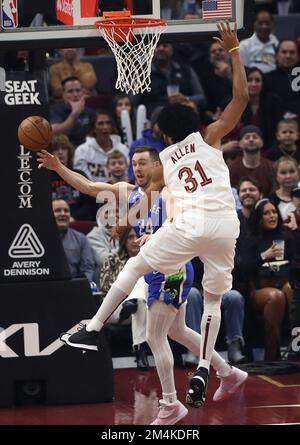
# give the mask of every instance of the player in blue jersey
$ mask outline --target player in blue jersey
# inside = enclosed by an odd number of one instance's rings
[[[185,321],[186,298],[193,282],[193,271],[191,263],[189,263],[177,273],[167,277],[159,272],[151,272],[144,277],[150,289],[148,295],[147,340],[153,353],[162,388],[163,398],[160,402],[160,408],[159,413],[153,424],[174,424],[187,414],[186,408],[177,400],[173,369],[173,355],[168,342],[167,336],[180,343],[197,355],[199,354],[200,335],[186,326]],[[100,192],[113,192],[118,199],[125,196],[129,206],[132,207],[139,202],[151,180],[153,171],[160,162],[158,152],[148,147],[139,147],[133,157],[133,168],[137,186],[125,183],[110,184],[97,182],[93,183],[82,176],[64,167],[57,158],[45,151],[38,158],[40,165],[55,171],[69,183],[84,193],[96,196]],[[159,194],[147,214],[136,220],[133,226],[139,238],[138,242],[142,246],[162,225],[171,223],[173,216],[173,201],[167,189],[163,188]],[[222,383],[214,395],[214,401],[223,400],[232,394],[246,378],[246,372],[242,377],[236,375],[241,371],[229,366],[214,350],[212,361],[212,365],[220,377]],[[88,325],[77,333],[67,337],[67,344],[74,347],[85,349],[94,349],[97,345],[98,333],[91,329]],[[85,333],[85,338],[81,335]],[[78,342],[78,333],[80,337]]]

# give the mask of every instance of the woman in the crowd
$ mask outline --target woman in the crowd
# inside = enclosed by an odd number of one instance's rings
[[[255,125],[261,129],[263,136],[265,150],[270,149],[275,140],[275,131],[277,124],[282,117],[281,114],[280,101],[276,94],[270,93],[266,93],[264,89],[264,74],[257,68],[254,67],[246,69],[248,83],[249,97],[249,102],[243,114],[241,121],[244,125]]]
[[[71,220],[82,220],[95,221],[98,207],[94,198],[85,194],[80,193],[79,191],[71,186],[58,175],[55,171],[51,171],[51,182],[52,200],[61,199],[65,200],[69,204],[71,215]],[[62,164],[71,169],[81,174],[86,175],[82,171],[74,169],[73,168],[74,147],[67,136],[63,134],[58,135],[54,135],[51,145],[49,147],[49,152],[58,157]]]
[[[147,309],[146,304],[147,286],[143,277],[136,283],[136,285],[123,304],[119,306],[115,312],[111,316],[108,322],[113,323],[123,322],[128,319],[132,314],[131,324],[133,344],[133,348],[136,358],[138,368],[143,369],[147,369],[149,365],[147,360],[146,327],[146,319]],[[99,286],[104,295],[106,294],[125,265],[129,258],[136,256],[141,248],[135,242],[137,238],[134,230],[129,228],[120,236],[118,251],[108,254],[101,269],[100,274]]]
[[[276,186],[274,192],[269,195],[270,201],[277,205],[280,211],[283,222],[288,218],[289,213],[295,210],[295,207],[292,201],[291,191],[300,178],[299,169],[297,161],[291,157],[283,156],[277,160],[274,165],[274,178]]]
[[[125,155],[128,160],[128,147],[123,144],[119,135],[117,135],[114,121],[108,110],[99,110],[91,117],[89,125],[89,137],[87,137],[86,142],[78,146],[76,149],[74,157],[74,167],[84,172],[91,181],[110,182],[110,175],[107,166],[107,162],[108,156],[113,150],[117,150]]]
[[[249,294],[251,307],[256,311],[263,313],[264,321],[265,343],[265,360],[275,360],[280,359],[280,350],[281,328],[285,313],[292,299],[293,293],[289,280],[290,268],[293,257],[293,241],[285,231],[283,227],[282,220],[278,207],[265,197],[257,203],[251,215],[251,232],[244,242],[242,248],[242,267],[247,279],[249,287]]]

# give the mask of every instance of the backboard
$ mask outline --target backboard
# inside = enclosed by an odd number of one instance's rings
[[[220,20],[227,18],[232,24],[236,20],[240,37],[247,37],[253,32],[253,23],[254,0],[98,0],[55,0],[55,10],[49,11],[49,0],[1,0],[0,50],[21,49],[77,47],[91,47],[104,46],[104,40],[100,37],[99,32],[94,26],[95,21],[101,20],[103,10],[118,10],[129,9],[134,17],[163,18],[167,20],[166,29],[161,37],[161,41],[176,41],[180,42],[208,40],[217,33],[216,23]],[[43,21],[43,26],[37,26],[41,15],[35,17],[36,13],[44,14],[48,27]],[[28,18],[32,8],[32,15],[35,19],[31,27]],[[136,33],[143,33],[143,29],[137,29]],[[25,14],[27,18],[27,22],[23,19]],[[55,21],[58,16],[59,21]]]

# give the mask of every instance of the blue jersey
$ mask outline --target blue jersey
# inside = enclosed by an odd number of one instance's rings
[[[148,288],[148,292],[147,303],[149,307],[154,300],[162,300],[167,304],[171,304],[178,309],[181,304],[185,302],[192,285],[194,277],[194,271],[191,262],[189,262],[176,274],[168,276],[156,271],[146,274],[144,278],[149,287]],[[167,216],[165,204],[162,198],[162,193],[160,193],[152,207],[144,218],[139,220],[135,226],[132,226],[138,238],[145,234],[153,234],[161,227]],[[139,201],[144,194],[139,185],[136,185],[128,197],[129,208]]]
[[[139,220],[136,225],[132,226],[138,238],[145,234],[152,234],[156,232],[162,225],[166,218],[166,208],[163,201],[161,192],[145,217]],[[130,208],[137,202],[140,200],[144,193],[137,184],[130,194],[128,199],[129,207]]]
[[[177,309],[187,300],[188,294],[192,286],[194,278],[194,270],[191,262],[187,262],[180,270],[177,274],[165,275],[159,272],[150,272],[143,277],[148,285],[148,294],[147,303],[149,307],[155,299],[165,302],[167,305],[172,304]]]

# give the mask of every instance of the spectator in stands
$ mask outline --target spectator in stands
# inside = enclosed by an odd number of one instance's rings
[[[275,360],[280,359],[280,338],[281,326],[286,309],[293,295],[289,281],[290,265],[293,258],[293,248],[291,238],[287,235],[283,229],[282,220],[279,210],[276,205],[272,204],[268,199],[265,198],[257,202],[251,217],[251,236],[246,239],[243,245],[243,252],[242,259],[244,272],[248,279],[250,290],[250,301],[252,306],[255,311],[262,312],[264,317],[265,339],[265,360]],[[274,271],[270,266],[269,262],[275,261],[276,257],[282,254],[289,264],[279,265]],[[284,253],[273,240],[285,240]]]
[[[292,201],[291,191],[296,185],[300,178],[299,172],[299,168],[296,160],[292,158],[283,156],[277,160],[274,165],[274,176],[276,184],[276,190],[272,193],[269,196],[270,201],[275,204],[279,209],[283,221],[285,221],[288,216],[290,212],[296,210]]]
[[[75,230],[70,228],[70,208],[66,201],[62,199],[52,200],[52,206],[57,225],[70,269],[72,277],[86,276],[90,283],[94,281],[94,274],[96,265],[92,249],[85,235]]]
[[[58,51],[62,59],[57,63],[52,64],[49,69],[49,83],[52,96],[59,99],[62,97],[63,92],[62,81],[67,78],[73,76],[77,77],[80,81],[83,89],[83,93],[84,97],[89,97],[96,94],[96,87],[97,79],[95,71],[91,64],[80,60],[80,48],[65,48]]]
[[[131,315],[131,324],[133,344],[133,349],[136,357],[137,367],[145,371],[149,366],[147,356],[146,331],[147,317],[146,299],[148,288],[143,277],[136,283],[134,288],[123,304],[119,306],[109,319],[107,323],[116,323],[126,321]],[[119,245],[119,249],[113,253],[108,254],[104,261],[100,274],[99,286],[102,292],[106,295],[114,281],[129,259],[137,254],[140,248],[135,242],[137,238],[134,230],[130,228],[120,235]]]
[[[117,134],[121,137],[122,143],[128,146],[127,136],[126,133],[122,127],[121,118],[121,113],[123,110],[127,110],[129,114],[132,134],[134,139],[136,130],[135,125],[135,112],[134,107],[130,98],[126,93],[121,93],[114,96],[112,102],[112,115],[114,120],[116,124]]]
[[[281,118],[282,112],[280,105],[280,100],[278,96],[272,92],[266,92],[264,85],[264,75],[259,69],[254,67],[246,70],[249,92],[249,102],[242,116],[241,120],[244,125],[256,125],[262,132],[265,148],[271,147],[275,138],[274,129]]]
[[[252,211],[256,203],[263,197],[262,193],[262,189],[260,185],[256,180],[251,177],[242,177],[239,182],[238,187],[238,194],[241,204],[241,208],[237,212],[240,222],[240,234],[244,239],[249,233],[249,219]]]
[[[81,83],[77,77],[72,76],[63,80],[62,85],[63,92],[62,99],[50,107],[50,120],[54,134],[64,134],[69,136],[71,143],[76,147],[85,141],[89,127],[89,120],[93,112],[85,106],[85,102],[83,89]]]
[[[87,238],[91,246],[94,253],[94,257],[97,265],[98,271],[100,271],[105,259],[109,254],[117,252],[119,248],[119,239],[112,239],[112,218],[109,214],[111,211],[111,209],[102,207],[104,208],[100,209],[97,218],[98,225],[96,226],[87,234]]]
[[[210,112],[211,117],[222,105],[222,104],[226,98],[231,98],[232,92],[232,69],[230,60],[230,56],[220,44],[221,43],[215,41],[211,43],[209,50],[209,63],[203,70],[203,63],[201,66],[200,78],[207,98],[207,108]]]
[[[267,91],[276,92],[280,99],[283,112],[282,118],[288,118],[297,119],[300,115],[300,91],[294,91],[292,87],[293,85],[292,80],[293,82],[292,72],[294,68],[299,67],[299,61],[297,47],[296,43],[292,40],[282,40],[278,46],[276,52],[276,59],[277,65],[276,69],[266,75],[265,80]]]
[[[291,192],[292,200],[293,203],[295,208],[292,212],[289,213],[287,222],[285,224],[286,227],[293,231],[298,230],[296,231],[300,233],[300,182],[298,182],[293,188]],[[299,274],[299,278],[300,280],[300,276]]]
[[[134,183],[134,178],[132,164],[132,158],[135,152],[135,149],[139,146],[147,146],[153,148],[159,152],[166,146],[162,138],[162,134],[157,124],[157,120],[160,110],[161,112],[162,107],[158,107],[152,114],[150,120],[150,128],[145,129],[142,133],[142,138],[135,140],[132,144],[130,148],[129,155],[129,163],[128,176],[130,181]]]
[[[107,159],[107,168],[108,172],[110,175],[110,179],[109,183],[114,184],[121,181],[128,182],[128,175],[127,177],[128,169],[128,165],[127,158],[124,154],[117,150],[114,150],[108,154]]]
[[[290,308],[290,323],[292,338],[293,341],[298,332],[300,324],[300,182],[292,189],[292,197],[295,208],[295,211],[290,214],[288,223],[284,224],[291,230],[291,235],[294,242],[295,249],[295,253],[291,271],[291,284],[293,291],[293,297]],[[295,348],[288,353],[288,360],[300,361],[300,351]]]
[[[88,137],[85,143],[77,147],[74,158],[74,168],[83,171],[88,178],[93,181],[108,182],[110,179],[110,175],[107,169],[107,158],[109,153],[114,150],[117,150],[124,154],[127,159],[128,155],[128,149],[125,145],[121,143],[121,137],[113,133],[115,129],[113,120],[109,113],[105,110],[98,110],[92,117],[90,121],[90,137]]]
[[[71,186],[65,181],[54,171],[50,171],[51,179],[52,200],[63,199],[69,205],[71,216],[71,220],[84,220],[95,221],[96,216],[97,206],[94,198],[85,194],[83,194]],[[58,157],[62,164],[73,170],[73,163],[74,148],[69,139],[66,135],[55,135],[49,148],[49,152]],[[85,174],[78,170],[74,170],[81,174]]]
[[[245,66],[249,68],[256,67],[260,69],[264,73],[268,73],[276,68],[275,57],[275,50],[278,44],[278,40],[274,34],[272,34],[274,23],[272,15],[268,11],[262,10],[257,13],[254,25],[254,34],[249,38],[241,41],[240,46],[240,54]]]
[[[205,94],[201,84],[195,72],[190,66],[182,64],[174,60],[173,54],[174,50],[172,44],[168,43],[158,43],[155,49],[151,70],[151,91],[136,96],[137,103],[142,103],[146,106],[149,116],[157,106],[163,106],[168,104],[177,102],[186,104],[191,100],[195,102],[199,108],[203,108],[206,104]],[[170,96],[167,95],[167,85],[178,85],[179,92]]]
[[[237,210],[238,217],[240,221],[240,233],[236,243],[235,262],[233,273],[233,278],[234,288],[239,291],[242,295],[247,295],[248,293],[246,278],[243,272],[242,263],[242,257],[243,253],[242,246],[245,240],[250,235],[250,215],[256,204],[263,197],[262,192],[262,188],[258,181],[250,177],[244,177],[240,179],[238,186],[238,194],[241,204],[241,209]]]
[[[282,156],[286,156],[294,158],[300,165],[300,152],[299,129],[299,125],[297,121],[292,119],[285,119],[280,121],[277,126],[276,137],[277,141],[273,148],[267,151],[266,156],[270,159],[274,161],[278,160]]]
[[[272,189],[272,172],[273,162],[265,158],[261,155],[261,149],[263,146],[262,134],[259,128],[253,125],[248,125],[241,130],[240,135],[240,147],[242,148],[243,154],[232,161],[228,161],[228,165],[230,173],[231,183],[233,187],[237,186],[241,178],[245,176],[250,176],[255,179],[261,184],[264,195],[268,195]]]

